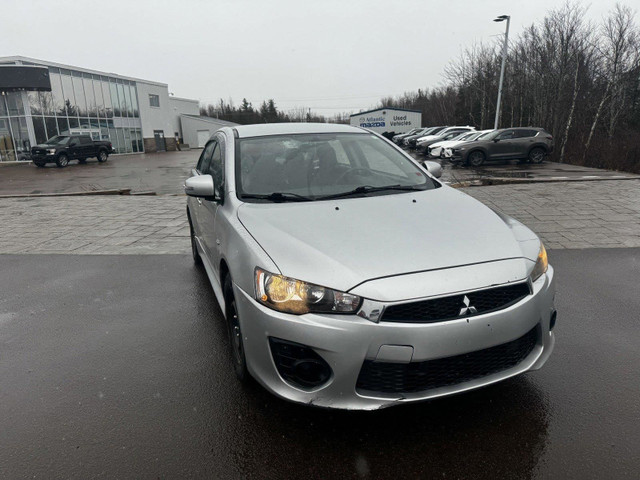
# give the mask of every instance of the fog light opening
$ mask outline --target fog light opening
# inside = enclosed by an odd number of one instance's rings
[[[558,311],[554,310],[551,315],[549,329],[550,331],[554,329],[556,322],[557,312]]]
[[[278,338],[270,337],[269,341],[274,362],[280,376],[286,381],[298,387],[305,389],[317,388],[330,380],[332,374],[332,370],[326,361],[310,347],[300,344],[283,340]]]
[[[305,359],[296,361],[293,366],[294,377],[298,380],[298,383],[310,386],[315,386],[323,384],[329,379],[330,373],[327,365],[320,362],[314,359]]]

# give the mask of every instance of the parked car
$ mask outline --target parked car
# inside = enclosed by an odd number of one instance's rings
[[[425,129],[421,132],[415,135],[407,137],[403,140],[403,146],[412,149],[416,147],[416,143],[418,139],[430,135],[434,135],[448,127],[444,126],[438,126],[436,127],[432,127]]]
[[[111,142],[107,141],[98,141],[94,140],[88,135],[59,135],[51,138],[44,143],[32,147],[31,152],[32,162],[39,167],[43,167],[48,163],[54,163],[61,168],[67,166],[71,160],[77,159],[81,163],[85,163],[87,158],[96,157],[99,162],[106,162],[109,155],[113,150]]]
[[[402,144],[402,141],[407,137],[416,134],[424,129],[422,128],[415,128],[407,132],[396,135],[392,138],[392,141],[397,144]]]
[[[418,139],[417,138],[415,149],[421,152],[426,152],[427,147],[434,143],[441,141],[453,139],[463,133],[475,131],[475,128],[470,126],[451,126],[453,127],[448,127],[440,131],[433,135],[424,136]]]
[[[517,127],[497,130],[472,143],[465,143],[455,147],[452,151],[451,161],[464,163],[471,166],[479,166],[488,161],[517,159],[534,163],[542,163],[547,155],[553,151],[554,145],[552,136],[542,128],[526,127]]]
[[[554,273],[540,239],[523,224],[436,180],[442,170],[436,162],[425,162],[427,170],[391,142],[361,128],[345,125],[288,123],[225,127],[217,131],[206,145],[191,176],[185,182],[193,261],[203,265],[224,317],[230,339],[231,362],[237,378],[244,381],[252,377],[273,394],[292,401],[324,407],[348,409],[372,409],[444,396],[488,385],[543,366],[554,347]]]
[[[471,132],[463,135],[459,137],[446,142],[442,142],[438,144],[434,144],[429,147],[429,152],[436,152],[434,148],[437,145],[441,147],[438,156],[442,159],[447,159],[451,157],[452,153],[452,149],[461,144],[467,142],[475,141],[481,138],[494,130],[490,129],[486,130]]]
[[[460,142],[467,140],[465,139],[471,140],[472,137],[476,136],[478,132],[473,131],[471,132],[465,132],[459,133],[450,139],[438,141],[430,145],[426,148],[425,153],[427,157],[434,158],[438,158],[440,157],[444,147]]]

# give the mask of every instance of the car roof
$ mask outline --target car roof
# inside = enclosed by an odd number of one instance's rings
[[[499,129],[499,131],[512,130],[535,130],[540,131],[545,130],[541,127],[506,127],[508,128],[503,128]]]
[[[368,133],[365,129],[349,125],[341,124],[313,123],[271,123],[267,124],[261,124],[245,125],[233,127],[239,138],[244,138],[264,136],[290,134],[338,133]]]

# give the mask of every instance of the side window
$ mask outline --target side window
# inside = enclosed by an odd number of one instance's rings
[[[524,129],[520,129],[522,130],[516,130],[515,133],[515,138],[526,138],[534,136],[537,132],[530,130]]]
[[[198,162],[197,169],[201,174],[209,174],[209,166],[211,159],[213,151],[218,143],[214,141],[212,141],[207,144],[202,153]]]
[[[82,145],[87,145],[92,143],[91,137],[87,135],[83,135],[79,137],[80,143]]]
[[[499,134],[498,138],[501,140],[505,140],[514,138],[514,134],[515,134],[514,130],[508,130]]]
[[[213,178],[215,187],[215,191],[216,197],[221,198],[224,190],[224,175],[223,170],[224,166],[223,157],[223,152],[222,150],[223,144],[216,142],[212,143],[216,143],[216,147],[212,154],[208,172]]]

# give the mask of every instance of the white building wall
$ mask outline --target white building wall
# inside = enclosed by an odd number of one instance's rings
[[[225,123],[214,123],[216,119],[209,119],[203,120],[203,119],[186,116],[181,117],[183,132],[184,143],[190,145],[191,148],[198,148],[198,131],[203,132],[201,135],[207,130],[209,138],[216,131],[223,127],[229,125]]]
[[[415,128],[421,127],[421,113],[409,111],[386,108],[382,108],[373,111],[365,112],[350,116],[350,125],[358,126],[369,129],[377,133],[382,134],[388,132],[403,133]]]
[[[187,115],[199,115],[199,102],[196,100],[187,99],[178,97],[173,97],[169,96],[169,103],[171,112],[172,130],[173,133],[178,132],[184,143],[189,143],[184,138],[184,132],[182,131],[182,127],[180,119],[180,115],[184,114]]]
[[[137,80],[136,86],[139,104],[143,138],[153,138],[154,134],[154,130],[162,130],[166,138],[174,138],[174,133],[172,119],[172,109],[169,101],[168,86],[166,85],[146,83]],[[160,107],[150,107],[149,94],[154,94],[159,96]]]

